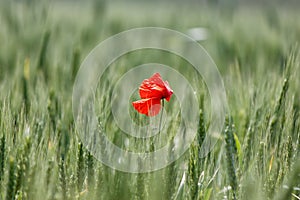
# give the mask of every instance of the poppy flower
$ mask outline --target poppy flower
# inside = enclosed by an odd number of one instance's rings
[[[173,94],[173,90],[170,87],[168,82],[167,81],[163,81],[160,74],[156,72],[153,76],[148,79],[145,79],[142,83],[139,88],[139,93],[141,98],[142,99],[131,103],[133,106],[139,113],[144,114],[148,116],[154,116],[158,114],[160,112],[161,108],[161,100],[165,99],[169,102],[172,94]]]

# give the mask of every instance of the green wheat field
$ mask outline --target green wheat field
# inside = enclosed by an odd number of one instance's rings
[[[202,3],[195,1],[110,1],[100,0],[76,1],[0,0],[0,200],[62,200],[84,199],[117,200],[169,200],[219,200],[231,199],[252,200],[300,200],[300,46],[300,20],[298,4],[278,4],[266,2],[259,5],[240,3],[236,1],[207,1]],[[224,81],[229,109],[221,136],[214,148],[205,158],[199,158],[199,151],[207,130],[211,123],[209,94],[200,76],[195,76],[192,66],[183,59],[167,52],[150,50],[133,52],[123,56],[109,67],[101,81],[102,87],[97,88],[97,111],[99,122],[106,131],[108,138],[120,147],[124,146],[124,141],[131,140],[129,150],[148,151],[149,141],[138,141],[120,132],[114,123],[110,108],[110,98],[114,85],[123,74],[132,67],[149,62],[161,63],[173,67],[189,79],[199,98],[199,122],[195,140],[190,147],[179,159],[162,169],[147,173],[128,173],[115,170],[103,164],[93,157],[79,139],[72,113],[72,94],[77,72],[83,60],[98,43],[113,35],[129,29],[138,27],[165,27],[187,34],[190,28],[201,27],[206,29],[206,39],[199,42],[207,51],[216,64]],[[150,144],[154,142],[158,143],[157,149],[175,135],[178,122],[175,117],[165,132],[165,137],[150,138]],[[131,117],[139,123],[148,123],[147,117],[138,115],[131,107]],[[167,110],[174,112],[179,109],[175,97],[166,106]],[[139,98],[136,92],[127,103]]]

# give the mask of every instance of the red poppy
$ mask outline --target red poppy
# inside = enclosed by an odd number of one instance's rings
[[[154,116],[158,114],[161,108],[161,100],[165,99],[169,101],[173,92],[173,91],[170,87],[168,82],[167,81],[163,81],[159,73],[155,73],[153,76],[148,79],[144,80],[139,88],[139,93],[141,98],[142,99],[131,103],[133,106],[139,113],[144,114],[148,116]]]

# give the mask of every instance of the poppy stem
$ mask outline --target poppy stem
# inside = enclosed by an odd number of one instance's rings
[[[157,134],[160,134],[161,130],[162,118],[163,118],[164,104],[164,99],[162,99],[162,106],[161,110],[162,108],[161,113],[159,125],[159,133]]]

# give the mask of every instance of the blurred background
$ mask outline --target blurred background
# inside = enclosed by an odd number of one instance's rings
[[[182,1],[139,1],[135,0],[117,1],[94,0],[82,1],[65,0],[61,1],[39,1],[35,0],[15,1],[1,0],[0,8],[1,12],[0,17],[0,39],[1,45],[0,64],[2,75],[13,69],[17,61],[29,57],[31,61],[36,62],[44,37],[49,36],[49,42],[47,42],[47,61],[54,67],[72,59],[72,54],[76,49],[80,50],[81,58],[84,58],[91,49],[104,39],[112,35],[131,28],[147,26],[157,26],[169,28],[188,33],[189,29],[200,27],[205,29],[205,37],[200,43],[205,47],[216,62],[222,72],[232,63],[237,62],[244,68],[252,71],[265,64],[266,59],[273,68],[280,68],[290,47],[299,40],[300,29],[298,12],[300,3],[295,0],[281,1],[244,1],[232,0],[220,1],[216,0],[208,1],[198,1],[194,0]]]
[[[271,0],[267,1],[215,0],[200,1],[194,0],[175,1],[141,0],[112,1],[100,0],[0,0],[0,164],[0,199],[137,199],[274,199],[300,199],[299,180],[300,164],[296,162],[300,154],[300,92],[299,48],[300,34],[300,0]],[[218,67],[224,80],[230,111],[223,136],[213,151],[204,160],[197,157],[206,129],[210,125],[208,106],[204,102],[210,95],[204,90],[205,85],[197,79],[193,80],[193,85],[201,85],[198,93],[201,97],[199,128],[195,142],[184,156],[164,169],[152,173],[142,174],[130,174],[117,171],[103,165],[94,158],[83,146],[77,136],[72,111],[72,91],[77,72],[82,61],[95,46],[110,36],[129,29],[149,26],[155,26],[169,28],[189,35],[205,48]],[[179,65],[178,69],[184,71],[187,64],[184,60],[159,52],[148,57],[148,51],[143,54],[129,54],[114,64],[130,67],[154,60],[165,62],[170,66]],[[112,124],[107,124],[115,133],[110,136],[122,146],[127,135],[118,138],[119,130]],[[110,85],[116,80],[107,78],[105,87],[100,90],[100,95],[109,94],[112,90]],[[109,106],[109,99],[99,99],[99,105],[105,108]],[[113,116],[109,113],[99,113],[103,119],[99,124]],[[121,75],[125,69],[115,67]],[[116,71],[108,71],[107,74],[114,75]],[[186,75],[192,77],[192,73]]]

